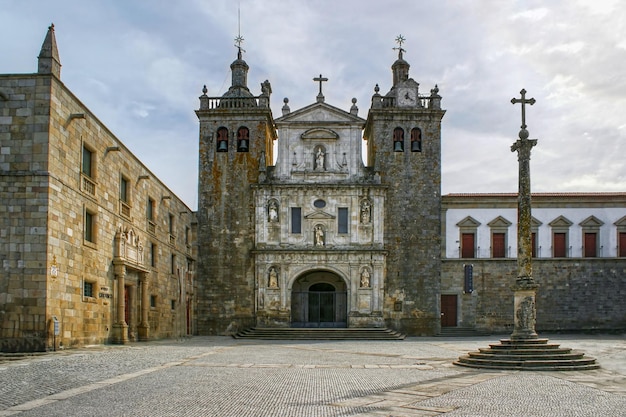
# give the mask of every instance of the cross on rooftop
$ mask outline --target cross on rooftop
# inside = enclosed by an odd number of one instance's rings
[[[328,78],[324,77],[323,78],[321,73],[319,77],[317,77],[313,78],[313,81],[319,82],[319,93],[317,97],[317,101],[319,102],[323,102],[324,101],[324,97],[322,91],[322,82],[324,82],[328,81]]]
[[[521,103],[522,107],[522,112],[521,110],[522,118],[522,122],[521,129],[526,129],[527,126],[525,120],[525,104],[529,103],[528,104],[532,105],[537,101],[533,98],[527,99],[526,100],[525,95],[527,91],[523,88],[520,92],[521,96],[521,99],[512,98],[511,101],[512,104]]]

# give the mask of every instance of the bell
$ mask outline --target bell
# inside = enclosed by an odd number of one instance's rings
[[[244,152],[248,152],[248,140],[246,139],[242,139],[240,142],[238,150]]]
[[[411,151],[414,152],[421,152],[421,145],[420,141],[412,141],[411,144]]]
[[[398,141],[394,142],[394,152],[403,152],[403,146],[401,141]]]
[[[227,152],[228,150],[228,146],[227,141],[220,141],[218,144],[217,152]]]

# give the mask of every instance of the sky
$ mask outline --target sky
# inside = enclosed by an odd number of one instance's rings
[[[247,83],[254,95],[260,95],[260,83],[267,79],[272,85],[271,107],[274,117],[279,117],[286,96],[292,112],[315,102],[319,86],[311,79],[321,74],[330,80],[323,85],[326,103],[349,111],[352,98],[356,98],[360,116],[365,119],[376,83],[384,94],[392,87],[391,66],[397,57],[395,38],[404,36],[404,59],[411,64],[410,77],[420,83],[420,94],[427,94],[437,84],[446,113],[442,122],[442,193],[517,192],[517,154],[510,151],[521,126],[521,108],[510,101],[524,88],[537,103],[525,109],[530,138],[539,140],[531,155],[532,192],[626,192],[626,7],[618,0],[552,0],[548,1],[450,0],[426,1],[398,0],[184,0],[3,0],[0,12],[0,73],[31,73],[37,70],[37,56],[49,25],[53,22],[62,66],[61,80],[141,161],[193,210],[197,205],[198,121],[195,113],[204,84],[210,96],[221,96],[230,86],[230,65],[236,57],[234,38],[240,33],[243,38],[244,58],[250,67]]]

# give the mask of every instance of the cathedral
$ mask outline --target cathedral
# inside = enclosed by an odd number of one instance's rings
[[[445,113],[437,84],[424,91],[411,76],[400,36],[395,56],[387,63],[376,60],[372,65],[390,66],[389,80],[372,80],[373,92],[366,115],[361,118],[355,99],[344,109],[325,101],[325,76],[311,74],[319,92],[310,105],[292,110],[286,97],[278,118],[270,110],[272,87],[268,80],[248,86],[249,67],[239,46],[231,66],[231,86],[220,96],[210,97],[205,86],[195,112],[199,121],[198,209],[194,212],[142,163],[61,81],[61,63],[52,25],[42,45],[36,74],[0,74],[0,258],[0,352],[39,351],[94,344],[119,343],[195,335],[229,335],[248,328],[389,328],[410,336],[511,331],[514,322],[512,286],[517,272],[517,194],[442,194],[442,125]],[[532,256],[537,292],[537,331],[623,331],[626,327],[626,193],[533,193]]]

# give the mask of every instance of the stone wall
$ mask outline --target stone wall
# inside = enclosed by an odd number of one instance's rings
[[[245,109],[223,109],[201,110],[197,112],[200,121],[198,221],[198,330],[200,334],[224,334],[255,325],[255,282],[254,259],[251,252],[255,241],[255,207],[251,185],[259,182],[259,177],[265,173],[266,144],[271,144],[275,134],[270,109],[253,107]],[[227,152],[216,152],[216,136],[218,127],[226,127],[230,134]],[[237,131],[242,126],[248,127],[250,136],[248,152],[237,152]]]
[[[533,277],[539,285],[536,301],[537,307],[537,320],[536,327],[538,332],[561,331],[613,331],[626,329],[626,308],[623,301],[626,296],[626,259],[613,259],[599,258],[591,259],[574,258],[570,259],[533,259]],[[471,327],[496,332],[510,332],[513,327],[513,294],[510,288],[515,281],[517,273],[517,264],[515,259],[497,260],[467,259],[443,260],[442,269],[442,294],[457,294],[459,298],[459,326]],[[474,293],[463,295],[464,273],[463,264],[473,264]]]
[[[440,124],[443,112],[438,110],[414,109],[410,110],[371,109],[365,131],[372,167],[380,176],[382,185],[386,186],[384,247],[388,252],[385,287],[386,291],[383,309],[387,326],[412,335],[431,335],[437,333],[440,323],[438,302],[439,294],[441,222],[440,218],[441,196],[441,171]],[[423,133],[422,152],[411,152],[409,141],[404,152],[393,152],[392,131],[399,126],[409,133],[413,127],[419,127]]]

